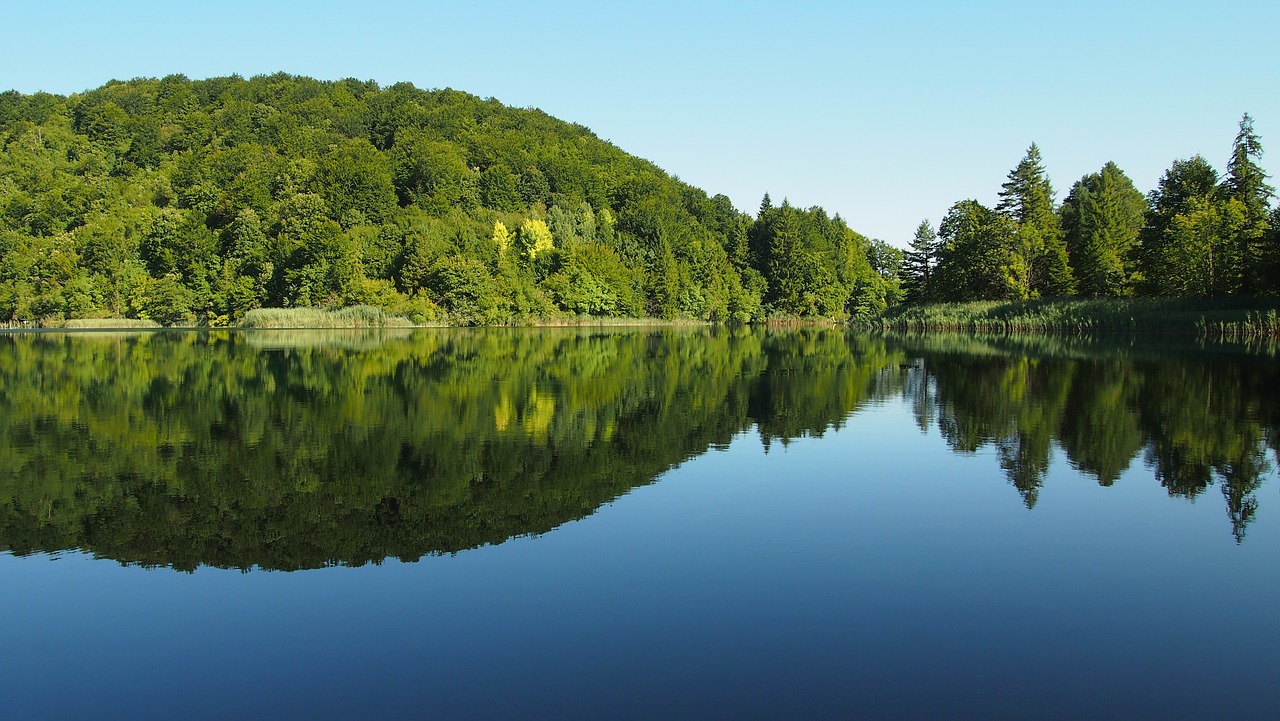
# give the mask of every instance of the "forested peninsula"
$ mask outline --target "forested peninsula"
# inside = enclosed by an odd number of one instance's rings
[[[86,319],[124,319],[172,325],[233,326],[262,308],[345,308],[360,306],[416,323],[503,324],[598,318],[651,318],[754,323],[775,317],[873,321],[897,306],[952,301],[1087,297],[1263,298],[1276,296],[1280,221],[1261,165],[1261,145],[1246,114],[1223,177],[1202,157],[1176,161],[1147,197],[1112,163],[1078,181],[1059,205],[1034,143],[1006,181],[995,209],[969,199],[953,205],[936,232],[926,220],[907,252],[855,232],[841,216],[764,199],[753,217],[599,138],[585,127],[454,90],[429,90],[348,79],[335,82],[280,74],[252,77],[134,79],[71,96],[0,92],[0,325],[55,325]]]

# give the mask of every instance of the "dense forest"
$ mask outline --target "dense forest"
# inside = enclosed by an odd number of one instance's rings
[[[1135,296],[1189,298],[1271,297],[1280,293],[1280,208],[1271,208],[1274,191],[1260,165],[1262,146],[1247,113],[1240,122],[1224,177],[1202,156],[1175,161],[1159,181],[1159,186],[1144,197],[1120,168],[1111,162],[1075,182],[1059,206],[1038,149],[1034,142],[1003,184],[995,209],[971,199],[951,206],[937,230],[926,220],[919,225],[900,272],[907,303],[1076,297],[1093,298]]]
[[[231,325],[252,308],[373,306],[420,323],[491,324],[579,316],[655,317],[750,322],[771,315],[845,317],[874,314],[898,298],[894,248],[856,233],[839,217],[765,200],[756,219],[736,210],[726,196],[709,196],[599,138],[583,127],[460,92],[347,80],[331,82],[280,74],[192,81],[182,76],[116,82],[73,96],[0,94],[0,323],[49,322],[70,318],[138,318],[169,324]]]
[[[1251,118],[1244,116],[1223,176],[1201,156],[1176,161],[1146,197],[1113,162],[1077,181],[1058,204],[1036,144],[1009,174],[994,208],[966,199],[949,209],[937,230],[924,220],[906,252],[853,231],[840,216],[764,199],[753,217],[602,140],[584,127],[460,92],[349,80],[330,82],[279,74],[253,77],[135,79],[72,96],[0,92],[0,324],[57,323],[65,319],[123,318],[213,326],[239,323],[250,309],[368,305],[417,322],[493,324],[588,316],[751,322],[775,316],[865,320],[901,303],[1077,297],[1255,297],[1280,295],[1280,225]]]
[[[686,460],[751,433],[768,449],[836,428],[861,409],[898,399],[908,402],[921,431],[934,428],[956,453],[984,452],[1029,509],[1037,505],[1055,454],[1104,487],[1125,478],[1158,482],[1172,498],[1208,500],[1217,486],[1235,540],[1243,542],[1280,443],[1280,368],[1272,355],[1222,346],[1207,354],[1188,338],[1137,348],[1060,337],[858,336],[832,328],[713,328],[629,330],[527,329],[270,332],[5,334],[0,339],[0,548],[19,554],[77,548],[124,562],[192,569],[200,565],[294,569],[455,552],[521,535],[542,533],[585,515]],[[1125,475],[1139,461],[1150,471]]]

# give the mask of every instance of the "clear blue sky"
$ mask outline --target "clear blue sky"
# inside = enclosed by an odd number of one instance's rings
[[[821,205],[861,232],[903,247],[922,218],[937,224],[953,202],[970,197],[993,204],[1002,182],[1033,140],[1039,145],[1060,200],[1078,177],[1114,160],[1146,193],[1174,160],[1199,153],[1223,170],[1242,113],[1249,111],[1265,146],[1280,154],[1280,2],[1247,0],[1219,6],[1206,2],[936,2],[923,0],[865,3],[651,2],[242,2],[15,3],[4,11],[6,41],[0,45],[0,88],[71,94],[117,79],[182,73],[192,78],[284,72],[326,79],[351,77],[430,88],[451,87],[516,106],[531,106],[588,127],[607,140],[754,214],[764,192],[801,206]],[[1263,167],[1280,167],[1270,154]]]

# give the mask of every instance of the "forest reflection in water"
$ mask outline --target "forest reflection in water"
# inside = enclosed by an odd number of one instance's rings
[[[0,335],[0,548],[19,555],[77,549],[125,563],[189,570],[201,566],[290,570],[455,552],[554,529],[749,431],[767,448],[838,428],[867,404],[907,403],[917,426],[895,430],[911,435],[937,428],[950,449],[963,455],[994,448],[999,468],[1029,509],[1036,506],[1056,448],[1082,474],[1107,487],[1138,462],[1173,498],[1198,499],[1216,486],[1226,510],[1224,521],[1237,542],[1244,542],[1276,454],[1280,380],[1272,348],[1198,347],[1194,341],[1025,339],[954,336],[891,337],[851,334],[835,328],[761,329],[436,329],[408,331],[73,333]]]

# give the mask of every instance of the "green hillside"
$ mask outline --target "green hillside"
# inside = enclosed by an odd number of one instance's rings
[[[234,325],[252,308],[373,306],[418,322],[507,323],[588,315],[754,321],[770,315],[844,317],[874,315],[897,297],[895,274],[876,272],[893,249],[854,233],[840,217],[765,201],[756,218],[737,211],[725,195],[712,196],[619,149],[582,126],[459,92],[347,80],[331,82],[282,75],[191,80],[183,76],[115,82],[75,96],[0,94],[0,323],[59,323],[69,319],[132,318],[171,324]]]

